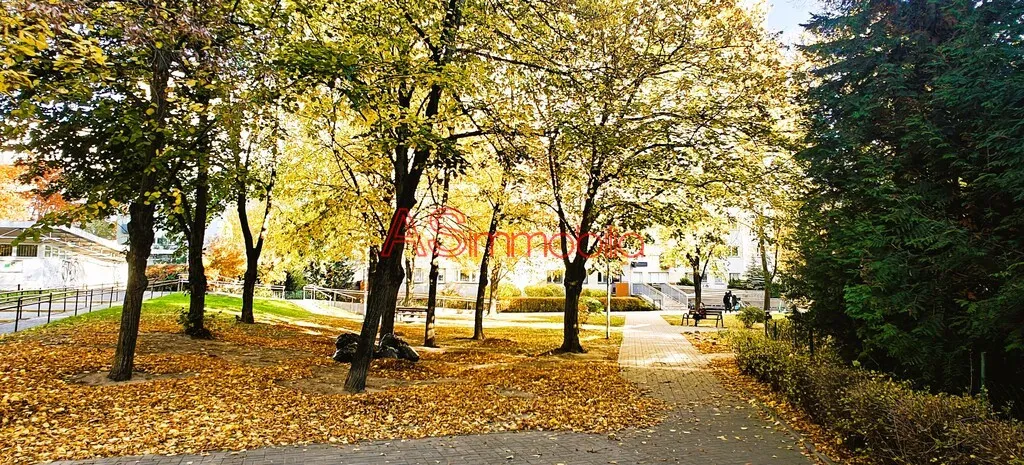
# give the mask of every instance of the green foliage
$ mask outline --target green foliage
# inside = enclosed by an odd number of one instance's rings
[[[908,384],[896,382],[860,369],[846,367],[838,357],[825,351],[813,358],[805,353],[796,353],[788,342],[769,340],[756,333],[740,332],[730,338],[737,353],[736,359],[741,371],[766,383],[802,409],[816,422],[839,434],[849,448],[879,464],[940,463],[949,465],[1008,464],[1024,456],[1024,424],[999,419],[984,398],[933,394],[911,389]]]
[[[693,286],[694,284],[691,278],[687,277],[688,276],[684,276],[679,279],[678,284],[682,286]]]
[[[750,306],[743,306],[737,315],[737,319],[742,323],[745,328],[752,328],[755,323],[765,323],[765,311],[761,308]]]
[[[301,291],[308,283],[304,272],[288,270],[285,274],[285,279],[283,284],[286,292],[292,292]]]
[[[594,313],[604,312],[604,305],[602,301],[593,297],[581,297],[579,301],[581,310],[584,308],[589,312]]]
[[[355,271],[352,265],[346,261],[325,261],[321,262],[312,262],[308,264],[304,272],[304,279],[309,284],[327,288],[338,289],[342,289],[351,288],[354,282]]]
[[[731,289],[743,290],[754,289],[749,286],[747,281],[742,279],[729,279],[727,287]]]
[[[495,299],[506,299],[523,296],[523,292],[518,287],[513,284],[509,283],[500,283],[497,289]]]
[[[1020,123],[1024,111],[1019,96],[1024,94],[1024,76],[1019,69],[1024,7],[1017,1],[880,2],[866,0],[850,2],[812,21],[809,28],[823,39],[805,49],[818,64],[808,99],[807,149],[799,155],[814,185],[805,197],[796,232],[800,259],[785,282],[790,295],[810,302],[809,324],[833,338],[843,356],[914,381],[916,385],[956,392],[979,384],[972,374],[982,351],[999,358],[1004,369],[990,371],[991,395],[997,404],[1024,397],[1020,379],[1024,378],[1024,273],[1019,253],[1024,247],[1024,164],[1024,127]]]
[[[543,284],[529,285],[524,287],[524,292],[527,297],[552,297],[565,296],[565,289],[563,285],[551,283],[541,283]]]
[[[508,300],[505,308],[501,311],[510,312],[563,312],[565,304],[565,297],[522,297]],[[658,310],[652,304],[639,298],[631,297],[613,297],[611,300],[613,312],[630,311],[651,311]],[[603,311],[603,300],[588,297],[579,299],[582,305],[587,299],[595,301],[594,311],[599,312]]]

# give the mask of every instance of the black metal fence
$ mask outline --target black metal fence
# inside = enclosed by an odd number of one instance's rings
[[[109,307],[122,300],[127,287],[122,284],[105,285],[75,288],[63,288],[9,291],[0,293],[0,313],[13,312],[14,333],[18,331],[21,320],[42,317],[45,311],[47,324],[51,321],[54,314],[64,314],[73,311],[73,315]],[[152,298],[158,293],[176,291],[179,286],[179,280],[151,281],[146,290]]]

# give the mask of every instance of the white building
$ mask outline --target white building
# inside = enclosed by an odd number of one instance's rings
[[[38,239],[29,238],[14,246],[11,242],[35,223],[0,221],[0,290],[91,286],[103,284],[124,284],[127,278],[127,264],[124,257],[124,248],[114,241],[103,239],[79,229],[62,227],[54,228],[49,232],[41,233]]]
[[[738,221],[727,235],[726,243],[731,251],[728,256],[718,259],[709,268],[701,287],[716,290],[725,290],[730,280],[745,279],[747,270],[751,263],[759,263],[757,242],[749,228]],[[648,242],[643,246],[643,254],[630,259],[621,268],[612,270],[613,282],[622,282],[632,284],[670,284],[679,283],[681,279],[692,280],[692,270],[685,266],[668,266],[662,263],[663,250],[661,244]],[[521,289],[528,285],[543,283],[562,283],[564,270],[562,262],[557,257],[545,256],[536,248],[530,259],[520,260],[504,282],[510,283]],[[464,260],[449,258],[439,258],[439,289],[464,296],[476,296],[479,270],[479,256]],[[414,262],[413,293],[426,293],[428,284],[429,257],[417,257]],[[592,289],[606,289],[606,271],[593,268],[583,286]],[[358,270],[356,279],[361,279],[365,270]]]

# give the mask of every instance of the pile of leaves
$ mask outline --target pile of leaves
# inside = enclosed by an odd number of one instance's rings
[[[683,335],[703,354],[730,353],[733,352],[728,341],[728,333],[723,331],[718,331],[714,332],[687,332]]]
[[[0,462],[11,463],[141,454],[174,454],[304,443],[346,443],[365,440],[466,434],[526,429],[607,432],[631,426],[646,426],[655,422],[662,406],[619,376],[614,360],[618,344],[585,332],[582,336],[592,352],[586,358],[536,355],[559,345],[560,331],[516,328],[494,329],[484,342],[466,340],[465,328],[439,328],[438,337],[444,351],[425,351],[419,364],[393,360],[374,361],[367,394],[351,395],[341,391],[348,367],[330,360],[336,333],[357,327],[359,323],[318,316],[300,326],[285,323],[246,325],[217,320],[211,325],[216,340],[202,341],[185,338],[171,316],[144,314],[137,354],[137,374],[132,382],[115,384],[104,382],[118,331],[114,318],[88,320],[9,337],[0,342],[0,373],[4,391],[0,403]],[[420,327],[399,326],[399,333],[414,342]]]

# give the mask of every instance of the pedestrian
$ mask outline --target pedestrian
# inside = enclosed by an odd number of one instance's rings
[[[733,308],[732,297],[733,295],[731,290],[727,290],[723,297],[723,310],[729,311]]]
[[[740,299],[737,294],[733,294],[732,297],[732,307],[734,311],[738,311],[740,307]]]

